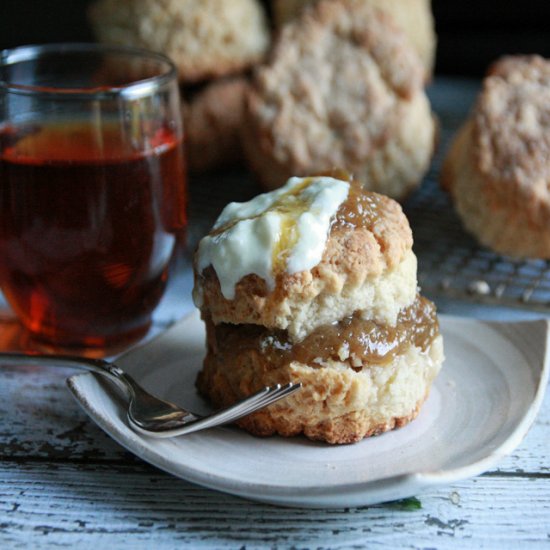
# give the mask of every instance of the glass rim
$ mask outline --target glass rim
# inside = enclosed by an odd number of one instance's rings
[[[139,79],[120,85],[80,87],[75,88],[22,84],[6,81],[0,77],[0,89],[14,94],[23,95],[57,96],[65,99],[76,98],[110,98],[121,96],[131,99],[150,95],[166,84],[173,80],[177,80],[177,69],[172,60],[163,54],[144,49],[132,47],[94,43],[80,43],[61,43],[26,45],[0,50],[0,68],[36,59],[45,54],[90,53],[127,55],[137,57],[148,58],[166,64],[166,70],[156,75]]]

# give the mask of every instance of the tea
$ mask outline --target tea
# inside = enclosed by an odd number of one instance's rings
[[[24,324],[34,333],[50,341],[76,345],[104,347],[144,331],[150,322],[150,315],[164,292],[169,264],[177,240],[186,227],[186,187],[182,146],[169,129],[156,132],[143,152],[129,149],[131,141],[115,122],[102,124],[101,133],[85,123],[68,122],[52,124],[33,124],[20,128],[4,127],[0,132],[0,285],[8,300]]]

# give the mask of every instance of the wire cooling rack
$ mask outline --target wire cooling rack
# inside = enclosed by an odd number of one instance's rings
[[[479,246],[463,229],[447,198],[432,182],[428,182],[422,191],[410,200],[405,209],[411,223],[415,241],[414,250],[417,255],[419,268],[418,279],[422,292],[434,298],[438,296],[471,300],[484,304],[527,307],[542,311],[550,312],[550,262],[541,260],[517,261],[499,255]]]
[[[479,82],[455,79],[438,79],[429,89],[430,101],[440,123],[439,145],[430,170],[419,189],[403,205],[412,226],[419,269],[418,278],[423,293],[436,300],[440,297],[472,301],[483,304],[521,307],[550,313],[550,262],[541,260],[519,261],[501,256],[481,247],[464,230],[447,195],[439,187],[438,181],[441,164],[452,137],[467,115],[479,90]],[[206,233],[225,204],[231,200],[245,201],[261,191],[247,173],[238,171],[191,178],[190,232],[189,243],[192,248],[201,236]]]

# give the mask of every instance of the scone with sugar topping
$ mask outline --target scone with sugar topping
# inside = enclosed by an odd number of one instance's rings
[[[465,228],[482,244],[499,253],[519,258],[533,258],[550,259],[550,59],[535,56],[505,56],[491,66],[472,112],[458,132],[446,156],[441,176],[441,184],[450,194]]]
[[[179,82],[190,84],[226,75],[238,73],[252,66],[261,60],[269,46],[270,36],[266,14],[258,0],[96,0],[89,7],[89,21],[97,40],[102,43],[138,47],[160,52],[171,58],[178,69]]]
[[[275,189],[291,176],[324,172],[334,167],[344,167],[369,189],[402,201],[419,185],[429,167],[436,141],[436,124],[424,86],[424,68],[417,54],[400,28],[396,26],[391,16],[367,3],[355,0],[319,1],[304,10],[300,17],[285,25],[275,40],[266,63],[256,70],[247,95],[242,128],[243,151],[248,165],[265,189]]]
[[[404,32],[426,67],[426,71],[428,75],[432,74],[434,66],[437,40],[435,32],[434,18],[431,7],[431,0],[354,0],[355,2],[373,6],[386,12],[391,15],[395,22]],[[318,0],[272,0],[272,8],[275,25],[279,28],[299,15],[303,9]]]
[[[443,352],[434,305],[417,295],[416,265],[410,227],[399,205],[391,199],[362,189],[359,184],[329,177],[291,178],[285,186],[245,203],[231,203],[223,211],[210,234],[200,242],[195,259],[195,299],[207,328],[207,354],[197,382],[199,390],[218,406],[225,406],[267,385],[301,381],[302,391],[238,422],[255,435],[303,435],[332,443],[348,443],[403,425],[416,416],[441,365]]]

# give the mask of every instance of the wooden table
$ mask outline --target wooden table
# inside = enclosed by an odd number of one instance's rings
[[[258,504],[198,487],[159,471],[131,455],[101,431],[78,406],[65,387],[64,380],[73,371],[0,367],[0,548],[76,547],[81,548],[281,548],[358,548],[369,547],[408,548],[550,548],[550,398],[547,394],[538,418],[523,443],[495,469],[477,477],[417,495],[417,500],[353,509],[314,510],[281,508]],[[437,303],[442,311],[497,318],[534,317],[533,313],[484,308],[442,300]],[[167,296],[158,326],[181,313],[182,303],[188,308],[189,269]],[[0,323],[0,337],[16,328],[7,321]],[[461,96],[463,106],[473,98],[471,94]],[[200,233],[200,224],[193,222],[193,232]]]

